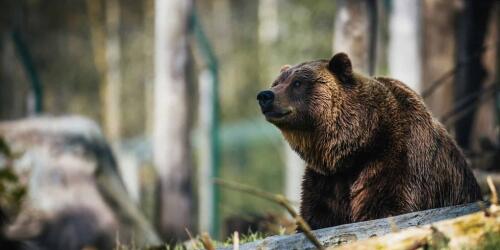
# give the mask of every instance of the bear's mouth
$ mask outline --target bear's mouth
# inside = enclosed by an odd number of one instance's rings
[[[291,110],[288,110],[284,111],[264,111],[263,113],[267,119],[271,119],[273,120],[280,119],[290,114],[291,112]]]

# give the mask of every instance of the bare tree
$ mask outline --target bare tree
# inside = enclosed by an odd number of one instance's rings
[[[422,3],[422,38],[424,42],[422,44],[422,88],[425,101],[435,117],[441,117],[452,108],[453,96],[453,87],[451,73],[448,78],[446,74],[454,67],[455,61],[454,53],[455,49],[455,36],[454,27],[456,14],[457,10],[456,6],[450,6],[450,2],[446,0],[427,0]],[[428,91],[432,88],[436,89],[431,92]],[[435,83],[438,81],[443,81],[443,83]]]
[[[457,42],[456,53],[457,61],[465,64],[458,69],[455,79],[455,89],[454,94],[455,102],[455,106],[461,108],[472,105],[478,100],[478,97],[468,98],[469,95],[480,90],[486,77],[486,70],[482,61],[482,57],[485,47],[484,41],[487,33],[487,26],[494,1],[490,0],[478,1],[466,0],[463,11],[460,15],[457,33]],[[470,112],[462,118],[456,121],[455,126],[457,142],[463,149],[469,149],[470,145],[471,133],[477,108],[473,108],[472,112]]]
[[[393,1],[393,10],[390,19],[390,31],[389,56],[389,68],[391,76],[404,82],[410,87],[416,91],[421,91],[421,71],[420,48],[419,36],[420,30],[419,26],[420,14],[420,1],[408,0],[399,0],[397,1]]]
[[[144,102],[145,110],[153,110],[154,103],[153,105],[154,81],[154,71],[153,67],[154,63],[153,55],[154,51],[154,20],[155,0],[144,0],[142,4],[144,9],[144,29],[145,35],[144,40],[144,50],[145,65],[143,65],[144,71],[145,98]],[[153,124],[153,118],[154,116],[152,112],[148,112],[145,116],[145,132],[148,136],[152,136]]]
[[[339,0],[337,3],[337,8],[334,27],[333,48],[334,53],[340,52],[344,52],[348,54],[352,60],[354,68],[367,74],[372,74],[374,70],[374,55],[376,36],[374,27],[376,18],[372,18],[374,13],[376,13],[376,4],[370,0]]]
[[[188,29],[188,18],[193,2],[186,0],[155,0],[155,76],[153,145],[154,163],[159,175],[159,228],[163,236],[174,238],[186,238],[185,228],[189,228],[192,224],[192,201],[190,183],[190,175],[191,167],[189,163],[190,150],[188,137],[189,131],[186,68],[188,60],[187,35]]]
[[[120,139],[121,133],[121,87],[122,83],[120,65],[120,48],[121,50],[119,33],[120,17],[120,4],[119,0],[105,0],[106,20],[106,32],[107,36],[106,43],[106,57],[107,67],[105,91],[103,94],[104,99],[105,115],[104,119],[105,130],[111,142],[115,142]]]
[[[121,132],[121,108],[120,110],[121,102],[121,87],[120,52],[121,48],[119,35],[120,13],[120,4],[118,0],[105,1],[105,12],[103,12],[101,7],[102,3],[100,0],[87,0],[87,13],[89,18],[94,56],[94,62],[101,79],[100,95],[103,108],[101,115],[105,133],[112,143],[119,140]],[[105,19],[105,25],[102,24],[101,19],[104,15]]]
[[[15,45],[13,40],[3,33],[0,38],[4,41],[0,43],[0,88],[2,89],[0,92],[0,120],[6,120],[18,118],[27,115],[28,105],[26,101],[26,95],[29,91],[29,83],[27,78],[22,71],[22,65],[15,51]]]

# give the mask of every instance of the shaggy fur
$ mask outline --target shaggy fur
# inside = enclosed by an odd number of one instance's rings
[[[282,68],[281,73],[270,89],[275,95],[271,106],[261,106],[267,120],[277,126],[291,146],[307,163],[302,185],[301,214],[313,229],[391,216],[421,210],[454,205],[476,201],[481,198],[480,190],[462,152],[440,123],[432,118],[419,95],[397,80],[383,77],[369,78],[353,72],[349,58],[341,52],[329,60],[319,60]]]

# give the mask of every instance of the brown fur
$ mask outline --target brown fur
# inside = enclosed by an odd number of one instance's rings
[[[272,108],[274,115],[266,112],[266,119],[277,126],[291,146],[307,163],[302,188],[301,214],[313,229],[391,216],[409,212],[477,201],[481,198],[480,190],[473,175],[467,165],[463,154],[441,124],[432,118],[419,95],[397,80],[383,77],[369,78],[353,72],[348,56],[340,52],[330,60],[321,60],[304,63],[284,69],[270,90],[274,93]]]

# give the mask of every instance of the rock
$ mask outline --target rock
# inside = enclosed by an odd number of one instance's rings
[[[8,235],[14,238],[28,240],[45,249],[81,249],[85,247],[96,247],[100,249],[111,249],[117,239],[124,244],[134,244],[138,246],[158,244],[160,241],[156,233],[128,196],[119,175],[116,161],[110,148],[96,123],[86,118],[78,116],[58,117],[41,117],[0,123],[0,134],[14,152],[21,152],[21,157],[13,163],[15,170],[28,188],[27,198],[18,217],[8,231]]]

